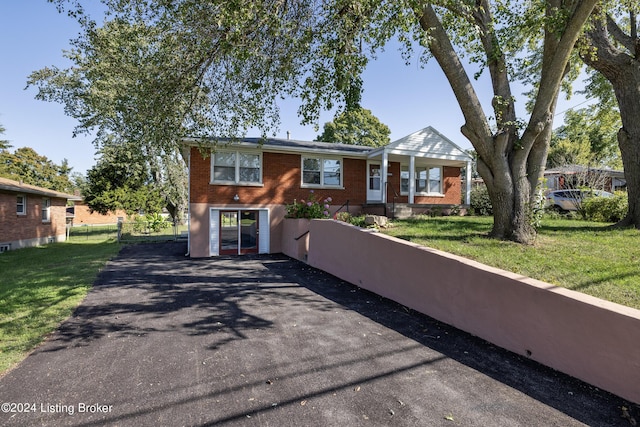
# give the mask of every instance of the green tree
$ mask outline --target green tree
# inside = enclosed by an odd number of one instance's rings
[[[70,179],[70,175],[72,168],[68,166],[68,162],[65,158],[60,166],[56,164],[45,156],[39,155],[36,151],[29,147],[22,147],[15,150],[13,153],[6,149],[0,150],[0,176],[33,185],[57,191],[71,193],[75,188]]]
[[[547,166],[549,168],[571,164],[588,165],[596,167],[609,167],[615,169],[621,169],[622,165],[616,137],[620,124],[620,116],[616,108],[610,109],[602,109],[600,105],[597,105],[575,111],[571,110],[566,112],[564,125],[555,130],[551,140],[550,150],[548,155]]]
[[[390,141],[390,129],[384,124],[380,122],[378,118],[374,116],[370,110],[358,107],[359,108],[349,109],[341,113],[337,114],[333,121],[324,123],[323,133],[317,136],[316,140],[320,141],[377,147],[387,145]]]
[[[0,140],[0,151],[2,150],[6,150],[12,147],[9,142],[8,140]],[[4,134],[6,130],[1,124],[0,127],[0,135]]]
[[[545,164],[557,98],[571,52],[597,0],[555,0],[524,2],[403,1],[339,0],[296,1],[268,0],[247,3],[192,0],[167,1],[127,0],[103,0],[111,13],[102,28],[84,14],[79,1],[51,0],[60,7],[69,5],[86,29],[68,55],[74,65],[66,70],[51,68],[34,73],[29,81],[39,87],[39,98],[65,103],[66,112],[80,120],[79,131],[97,129],[98,138],[111,134],[146,147],[162,147],[168,154],[183,136],[240,136],[253,126],[265,133],[278,125],[278,100],[285,95],[301,98],[299,113],[304,123],[316,123],[320,111],[358,104],[362,72],[374,54],[395,36],[405,43],[405,58],[410,57],[418,43],[427,49],[421,59],[435,58],[447,78],[466,120],[461,129],[478,154],[478,170],[486,183],[494,210],[493,236],[528,243],[536,237],[531,215],[536,199],[536,190]],[[518,77],[516,70],[529,52],[539,53],[538,84],[528,120],[517,118],[512,87]],[[477,76],[487,69],[493,90],[490,114],[486,114],[462,58],[477,64]]]
[[[101,158],[88,172],[83,188],[84,199],[91,210],[104,214],[120,209],[131,215],[141,212],[153,214],[161,212],[165,204],[165,200],[159,188],[153,183],[149,169],[145,167],[145,163],[135,158],[138,153],[134,150],[128,150],[126,146],[121,146],[116,149],[110,147],[103,150]]]

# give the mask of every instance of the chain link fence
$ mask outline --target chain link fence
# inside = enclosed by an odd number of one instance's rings
[[[161,224],[155,221],[148,221],[136,220],[134,221],[120,221],[116,224],[94,225],[85,224],[85,225],[68,226],[67,231],[67,236],[69,241],[103,241],[112,240],[123,243],[160,242],[169,241],[186,240],[188,227],[186,224],[177,224],[167,221]]]

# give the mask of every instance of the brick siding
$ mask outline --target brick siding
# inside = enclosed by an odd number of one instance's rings
[[[444,197],[424,196],[416,195],[414,198],[414,204],[433,204],[458,205],[462,203],[462,184],[460,175],[462,170],[458,167],[449,167],[445,166],[443,169],[443,189]],[[401,184],[400,163],[394,162],[390,162],[388,170],[390,174],[389,181],[390,186],[387,189],[387,201],[392,202],[395,195],[394,190],[399,196],[394,200],[398,203],[408,203],[408,195],[400,195]]]
[[[73,225],[82,225],[86,224],[90,225],[105,224],[117,224],[119,216],[126,219],[127,215],[124,211],[118,211],[104,215],[97,212],[92,213],[87,205],[76,203],[74,206],[74,212]]]
[[[50,197],[50,221],[44,223],[41,218],[43,197],[29,194],[24,194],[27,200],[26,207],[26,215],[18,215],[16,210],[17,208],[17,195],[22,193],[0,192],[0,217],[2,220],[0,223],[0,239],[1,243],[7,243],[22,240],[34,239],[39,238],[39,239],[65,235],[66,227],[66,199]]]
[[[248,204],[261,206],[291,203],[295,200],[308,199],[311,189],[301,187],[301,158],[299,154],[288,154],[263,152],[263,186],[225,185],[210,185],[211,156],[204,158],[195,146],[191,153],[191,177],[190,198],[192,203],[203,203],[221,205],[236,204],[233,199],[236,194],[240,197],[237,204],[244,205]],[[343,158],[343,180],[344,188],[331,188],[313,189],[318,199],[323,199],[330,196],[333,200],[332,205],[340,206],[348,200],[351,205],[360,205],[366,202],[366,159]]]

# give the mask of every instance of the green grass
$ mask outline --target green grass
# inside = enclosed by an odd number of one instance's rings
[[[85,296],[92,285],[99,271],[109,259],[116,255],[121,246],[112,242],[97,242],[93,241],[85,243],[69,242],[16,250],[0,254],[0,375],[20,361],[65,319],[69,316]]]
[[[486,238],[492,227],[492,218],[482,217],[419,217],[414,219],[394,221],[392,227],[382,232],[420,244],[475,260],[479,262],[634,308],[640,309],[640,234],[636,229],[613,229],[607,224],[561,219],[544,219],[535,244],[531,246],[524,246],[515,243]]]

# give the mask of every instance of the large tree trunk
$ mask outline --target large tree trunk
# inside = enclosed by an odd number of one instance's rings
[[[610,81],[613,85],[621,116],[622,127],[618,132],[617,137],[622,159],[627,187],[628,203],[628,212],[625,218],[616,225],[623,226],[633,226],[640,229],[640,106],[640,64],[637,57],[631,61],[625,62],[625,70],[619,70]]]
[[[616,225],[621,226],[633,226],[640,229],[640,121],[636,120],[631,120],[629,127],[625,126],[618,131],[618,140],[622,158],[627,186],[628,200],[628,212],[625,218]],[[640,118],[640,98],[636,103],[636,110],[632,117]],[[623,114],[628,116],[628,113]]]
[[[552,0],[548,1],[546,14],[553,17],[562,9],[571,12],[562,33],[556,28],[546,28],[540,81],[530,120],[521,135],[515,124],[517,120],[508,72],[509,66],[496,33],[489,0],[478,0],[470,14],[465,16],[477,29],[487,60],[494,95],[492,108],[497,130],[492,130],[468,76],[436,12],[428,2],[423,8],[420,23],[422,29],[429,33],[428,46],[447,78],[460,105],[465,121],[460,131],[469,139],[478,154],[478,171],[484,180],[493,205],[494,223],[491,236],[523,243],[532,243],[536,236],[533,217],[536,200],[536,190],[544,169],[551,131],[552,121],[561,81],[565,74],[569,56],[585,22],[594,7],[595,0],[588,0],[574,3],[572,9],[568,3]]]
[[[612,84],[619,107],[622,123],[622,127],[618,132],[617,138],[624,168],[628,197],[628,214],[617,226],[634,226],[640,229],[640,119],[640,52],[640,41],[634,31],[631,35],[624,34],[614,21],[607,16],[604,20],[597,20],[593,22],[592,30],[587,33],[586,40],[591,46],[596,48],[596,53],[583,55],[582,59],[585,63],[598,71]],[[632,21],[635,21],[635,14],[631,13]],[[615,45],[611,39],[617,40]]]

